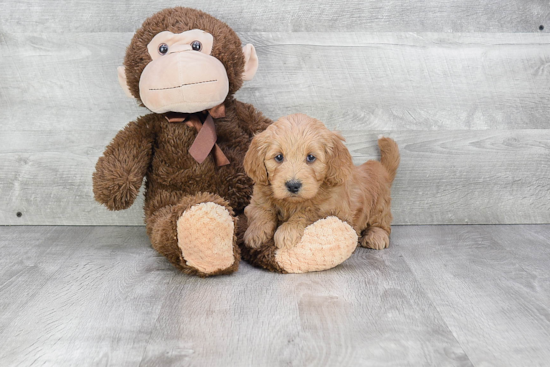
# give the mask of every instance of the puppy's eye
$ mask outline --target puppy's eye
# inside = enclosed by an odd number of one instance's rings
[[[275,161],[280,163],[281,162],[282,162],[284,158],[282,154],[279,154],[275,156],[274,159]]]
[[[316,159],[316,157],[310,154],[308,154],[306,158],[306,161],[309,163],[311,163],[315,161]]]
[[[162,43],[161,45],[160,43],[158,50],[159,54],[164,55],[168,52],[168,45],[164,43]]]

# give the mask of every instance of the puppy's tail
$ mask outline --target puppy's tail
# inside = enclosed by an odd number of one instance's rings
[[[397,169],[400,163],[400,155],[398,146],[394,140],[390,138],[381,136],[378,140],[378,143],[381,154],[381,163],[387,171],[389,175],[391,185],[395,177]]]

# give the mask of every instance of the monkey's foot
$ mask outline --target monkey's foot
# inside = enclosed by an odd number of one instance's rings
[[[228,210],[223,206],[210,202],[195,205],[185,211],[177,221],[177,242],[178,246],[181,250],[183,257],[187,265],[197,270],[205,276],[226,273],[229,268],[231,268],[238,259],[235,258],[234,249],[234,245],[236,240],[234,222]]]
[[[283,248],[276,251],[275,256],[275,260],[280,267],[285,271],[289,273],[302,273],[314,271],[320,271],[330,269],[340,264],[349,258],[357,246],[358,241],[358,237],[354,229],[348,224],[335,217],[331,216],[317,221],[305,228],[303,237],[297,245],[290,248]]]

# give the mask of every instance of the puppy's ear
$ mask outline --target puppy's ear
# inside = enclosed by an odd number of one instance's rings
[[[336,132],[330,132],[330,139],[327,145],[327,171],[325,181],[331,186],[335,186],[343,184],[351,174],[354,167],[351,155],[343,142],[345,141],[341,134]]]
[[[248,176],[253,179],[255,183],[267,185],[269,184],[267,173],[264,161],[269,142],[268,136],[270,135],[268,131],[264,131],[254,137],[244,158],[244,169]]]

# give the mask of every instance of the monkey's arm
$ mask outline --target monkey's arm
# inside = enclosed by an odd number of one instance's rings
[[[130,207],[137,196],[144,177],[150,164],[154,139],[153,122],[150,115],[140,118],[136,121],[130,123],[116,135],[112,142],[108,145],[103,155],[97,162],[93,176],[93,191],[96,200],[111,210],[121,210]]]

